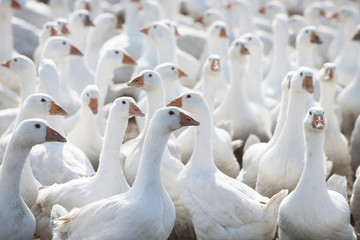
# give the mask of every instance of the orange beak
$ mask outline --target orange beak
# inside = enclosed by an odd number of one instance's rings
[[[141,32],[147,35],[148,35],[148,32],[150,27],[149,26],[144,28],[143,28],[139,31]]]
[[[139,76],[130,81],[127,85],[133,87],[142,87],[144,84],[144,76],[142,75],[140,76]]]
[[[16,0],[11,0],[11,8],[15,10],[17,10],[21,9],[21,7],[20,3]]]
[[[57,30],[52,26],[51,25],[50,32],[50,36],[56,36],[57,34]]]
[[[49,127],[46,127],[46,141],[50,142],[55,141],[62,142],[66,142],[66,139],[59,133],[53,129]]]
[[[70,32],[65,23],[64,25],[62,25],[61,29],[61,33],[65,35],[71,34],[70,33]]]
[[[131,57],[124,53],[123,56],[122,64],[123,63],[125,65],[137,65],[137,64]]]
[[[68,114],[63,108],[58,105],[53,101],[52,100],[50,109],[49,114],[51,115],[55,115],[68,116]]]
[[[357,32],[353,37],[352,40],[355,41],[360,41],[360,30],[358,31]]]
[[[220,60],[218,59],[213,59],[211,63],[211,70],[215,72],[219,71],[220,69]]]
[[[200,123],[191,117],[182,112],[180,112],[180,125],[183,126],[196,126],[200,125]]]
[[[84,8],[85,9],[90,12],[92,8],[91,7],[90,3],[86,2]]]
[[[334,69],[326,69],[324,75],[324,79],[325,81],[329,81],[333,80],[334,76]]]
[[[333,14],[330,18],[330,19],[334,19],[339,20],[339,14],[337,12]]]
[[[219,36],[224,38],[228,38],[227,37],[226,29],[225,28],[221,28]]]
[[[135,116],[144,117],[145,115],[139,108],[139,107],[132,103],[130,103],[129,115],[131,116]]]
[[[195,21],[196,22],[203,23],[203,16],[200,16],[196,18]]]
[[[98,99],[96,98],[90,98],[90,101],[88,105],[91,110],[93,113],[93,114],[97,114],[98,110]]]
[[[262,14],[265,14],[265,7],[262,7],[258,9],[258,12]]]
[[[84,25],[87,26],[94,26],[94,25],[89,16],[87,15],[86,14],[84,21]]]
[[[244,44],[241,44],[241,46],[240,53],[245,55],[249,55],[250,53],[248,49],[246,48]]]
[[[71,44],[70,51],[70,55],[72,55],[83,56],[83,54],[79,51],[81,50],[79,50],[75,47],[72,45]]]
[[[322,44],[322,42],[319,36],[314,32],[312,32],[311,35],[311,41],[310,39],[311,43],[319,44]]]
[[[226,4],[225,8],[227,9],[231,9],[232,8],[232,4],[229,2],[230,3]]]
[[[313,120],[312,124],[313,128],[319,129],[323,129],[324,127],[324,123],[323,114],[314,114],[313,119]]]
[[[319,12],[319,16],[325,17],[326,16],[326,12],[322,9],[320,9]]]
[[[311,76],[305,76],[305,77],[302,84],[302,88],[304,89],[311,94],[312,94],[314,90],[313,83],[313,77]]]
[[[123,23],[122,25],[121,21],[118,20],[116,26],[117,29],[123,29]]]
[[[168,107],[172,106],[181,108],[182,106],[182,97],[179,97],[173,100],[168,104],[167,103],[167,107]]]
[[[185,77],[189,76],[188,75],[180,69],[178,67],[178,78]]]
[[[10,68],[10,66],[11,60],[8,60],[4,62],[0,65],[4,67]]]

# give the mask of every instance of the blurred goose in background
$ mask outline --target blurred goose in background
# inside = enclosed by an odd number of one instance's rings
[[[325,63],[323,67],[320,72],[320,105],[324,108],[325,115],[328,120],[328,125],[325,131],[324,149],[325,153],[329,160],[333,161],[333,172],[337,174],[344,175],[348,175],[350,168],[350,158],[347,138],[342,134],[339,126],[339,122],[335,113],[335,91],[336,81],[338,77],[337,72],[333,63]]]
[[[21,239],[30,239],[33,237],[35,230],[35,221],[34,217],[29,209],[25,204],[20,194],[20,180],[23,168],[32,146],[49,141],[56,141],[65,142],[66,139],[53,129],[44,121],[40,119],[30,119],[23,122],[15,129],[14,134],[10,140],[6,150],[3,163],[0,169],[0,177],[1,181],[0,188],[2,194],[0,198],[0,205],[3,210],[0,218],[3,223],[0,228],[0,237],[4,239],[14,238]],[[11,203],[13,207],[9,207],[9,203]]]
[[[350,157],[351,167],[354,173],[356,173],[357,169],[360,164],[360,123],[360,119],[359,115],[355,123],[353,132],[352,133],[350,141]]]
[[[41,51],[47,38],[58,35],[57,25],[58,24],[52,21],[49,21],[44,24],[41,30],[39,37],[39,43],[33,54],[34,62],[37,64],[39,64]]]
[[[311,239],[315,238],[342,239],[357,239],[353,228],[350,223],[350,210],[347,201],[342,195],[337,192],[328,190],[326,186],[326,175],[324,166],[325,162],[323,147],[324,146],[325,130],[327,126],[327,121],[322,108],[311,108],[308,112],[304,120],[304,129],[306,149],[305,152],[305,166],[299,182],[296,187],[283,201],[280,206],[278,223],[279,225],[279,239],[304,238]]]

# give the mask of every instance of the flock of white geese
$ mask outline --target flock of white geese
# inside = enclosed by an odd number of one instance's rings
[[[172,240],[209,239],[357,239],[360,228],[360,169],[360,15],[360,2],[346,0],[330,0],[324,1],[290,0],[275,1],[253,0],[0,0],[0,239],[168,239]]]

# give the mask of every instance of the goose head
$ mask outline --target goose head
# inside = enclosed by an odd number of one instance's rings
[[[299,15],[293,15],[289,17],[289,24],[290,28],[294,31],[296,35],[305,27],[307,26],[307,21],[303,16]]]
[[[160,4],[156,1],[146,1],[142,9],[144,13],[144,22],[146,25],[151,23],[152,22],[157,21],[161,19],[161,8]]]
[[[120,118],[127,118],[125,119],[135,116],[142,117],[146,116],[145,115],[137,105],[134,99],[130,97],[121,97],[116,99],[113,103],[111,107],[110,114],[115,114]]]
[[[289,91],[291,87],[291,80],[295,74],[297,72],[295,71],[289,71],[285,76],[282,81],[281,84],[282,92],[289,92]]]
[[[233,40],[228,51],[229,53],[230,59],[233,61],[241,62],[241,67],[244,67],[246,63],[248,55],[251,54],[251,53],[247,47],[246,48],[246,43],[244,39],[240,38]]]
[[[222,70],[221,65],[221,59],[219,55],[218,55],[213,54],[208,57],[207,62],[206,60],[203,67],[203,71],[205,74],[205,72],[209,74],[217,76],[220,75]]]
[[[209,38],[216,39],[220,39],[224,38],[225,39],[228,37],[226,29],[226,25],[225,22],[221,21],[216,21],[212,23],[208,29],[208,32]]]
[[[130,81],[127,85],[133,87],[138,87],[143,89],[146,91],[151,91],[151,90],[156,88],[162,84],[162,80],[160,74],[155,71],[151,70],[144,70],[140,72],[139,76]]]
[[[57,32],[58,24],[52,21],[47,21],[43,26],[40,33],[40,38],[43,43],[47,38],[54,36],[57,36],[58,34],[58,30]]]
[[[210,26],[213,22],[218,21],[225,21],[224,15],[218,10],[216,9],[211,8],[209,9],[208,9],[200,16],[195,19],[195,22],[198,22],[203,24],[206,28]]]
[[[304,67],[300,67],[296,72],[292,78],[291,81],[291,89],[292,89],[297,92],[308,93],[312,94],[314,90],[313,79],[313,71],[310,69],[312,68]]]
[[[66,36],[70,35],[71,32],[70,31],[68,25],[69,24],[67,19],[65,18],[56,18],[55,21],[57,23],[58,27],[58,31],[61,35]]]
[[[304,15],[310,25],[316,25],[318,21],[318,20],[325,19],[326,19],[326,10],[319,2],[315,2],[313,3],[308,5],[305,10],[304,13]]]
[[[278,14],[274,19],[274,21],[272,23],[272,29],[274,33],[276,32],[283,33],[287,33],[288,31],[289,26],[288,21],[288,17],[286,15],[282,14]]]
[[[84,9],[88,11],[90,13],[92,10],[93,9],[91,5],[91,1],[89,0],[79,0],[75,1],[74,5],[74,9],[76,10],[80,9]]]
[[[248,14],[251,10],[250,11],[250,6],[248,2],[243,0],[237,0],[235,1],[230,1],[226,4],[225,8],[228,10],[231,10],[235,12],[240,15],[248,15]]]
[[[352,38],[353,41],[357,41],[360,42],[360,25],[358,25],[357,28],[357,30],[355,34]]]
[[[359,21],[359,12],[353,8],[349,6],[341,6],[339,10],[339,11],[333,13],[333,14],[330,18],[330,19],[343,23],[348,24],[351,26],[355,26]]]
[[[173,37],[172,31],[171,30],[168,25],[160,21],[158,21],[151,24],[151,25],[141,29],[140,32],[141,32],[149,36],[151,39],[160,44],[165,39],[172,39]]]
[[[88,11],[84,9],[79,9],[72,12],[69,17],[69,23],[70,27],[72,30],[79,29],[85,29],[91,26],[95,26],[94,25],[91,19]]]
[[[36,76],[36,68],[34,62],[29,58],[23,55],[19,55],[19,56],[13,58],[6,61],[1,64],[2,67],[6,67],[7,68],[12,72],[18,76],[22,78],[26,77],[30,75]]]
[[[320,78],[321,82],[324,82],[331,83],[335,84],[337,77],[336,71],[336,67],[334,63],[327,62],[329,63],[324,63],[324,64],[321,70],[320,71]]]
[[[105,67],[105,66],[110,69],[113,69],[124,66],[125,65],[136,65],[136,62],[122,49],[108,49],[104,54],[101,59],[101,67]]]
[[[94,115],[98,113],[98,105],[100,94],[99,90],[96,85],[87,85],[82,92],[81,97],[82,103],[82,107],[88,111],[91,111]]]
[[[100,29],[101,29],[105,32],[109,32],[109,31],[117,29],[121,29],[123,28],[122,24],[117,18],[114,14],[110,13],[102,13],[94,20],[95,28]]]
[[[261,56],[263,51],[262,49],[263,49],[262,43],[259,37],[258,37],[254,34],[250,33],[246,33],[241,36],[245,44],[246,50],[247,48],[250,54],[251,52],[251,55]]]
[[[83,54],[77,48],[73,46],[67,38],[60,36],[56,36],[54,37],[48,38],[45,43],[42,52],[42,58],[58,59],[71,55],[83,56]]]
[[[19,144],[24,147],[31,147],[37,144],[40,144],[46,142],[55,141],[62,142],[66,142],[66,139],[59,133],[50,127],[48,123],[41,119],[35,119],[31,119],[25,120],[19,124],[14,133],[13,138],[17,139]]]
[[[314,132],[312,133],[318,132],[316,133],[324,132],[327,126],[327,121],[323,108],[319,107],[313,107],[309,109],[305,117],[303,122],[304,126],[305,132]]]
[[[258,13],[262,14],[263,15],[272,20],[278,14],[286,14],[287,16],[287,11],[284,5],[279,1],[269,1],[267,2],[266,2],[264,6],[263,6],[258,9]]]
[[[180,69],[173,63],[169,62],[165,62],[167,63],[163,63],[156,66],[154,70],[158,72],[164,82],[168,83],[177,81],[179,78],[183,77],[187,77],[188,75]]]
[[[68,114],[62,107],[58,105],[52,97],[46,94],[34,94],[29,96],[28,96],[24,102],[22,109],[26,109],[26,111],[30,113],[32,116],[41,117],[48,115],[53,115],[68,116]]]
[[[169,103],[166,105],[169,107],[176,107],[181,108],[191,113],[196,117],[196,113],[198,113],[201,108],[206,108],[207,104],[205,99],[198,93],[194,92],[188,92],[186,93],[185,93],[179,97],[173,100]]]
[[[167,134],[180,128],[184,126],[196,126],[200,125],[200,123],[191,117],[182,110],[178,108],[174,107],[165,107],[167,108],[162,108],[157,110],[151,120],[150,126],[157,129],[159,133],[160,132]]]
[[[18,10],[22,8],[22,7],[19,1],[17,0],[3,0],[1,1],[0,2],[0,7],[1,11],[3,9],[10,12],[11,13],[16,10]]]
[[[297,36],[296,41],[296,45],[297,47],[304,46],[312,46],[315,44],[322,44],[322,41],[318,35],[316,28],[313,26],[306,26],[301,30]]]

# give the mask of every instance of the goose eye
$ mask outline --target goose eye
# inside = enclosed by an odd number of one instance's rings
[[[45,102],[47,101],[43,98],[42,97],[41,102]]]
[[[252,39],[252,37],[249,37],[248,40],[251,41]]]
[[[84,15],[80,14],[78,15],[81,17]]]
[[[323,116],[325,114],[323,111]]]
[[[118,52],[116,49],[115,54],[119,54],[119,50]]]
[[[171,70],[174,70],[176,68],[172,67]]]
[[[49,29],[49,26],[46,26],[47,29]]]
[[[186,98],[191,98],[191,95],[187,95]]]
[[[308,29],[307,31],[306,29],[305,33],[309,33]]]
[[[35,124],[36,129],[37,128],[40,128],[42,126],[39,124]]]
[[[238,43],[237,41],[236,46],[239,46],[239,42]]]
[[[66,45],[66,42],[64,41],[61,43],[64,45]]]
[[[89,96],[89,94],[87,93],[88,98]]]
[[[303,72],[302,73],[301,71],[300,76],[303,76]]]
[[[125,104],[126,103],[124,99],[122,102],[122,104]]]
[[[155,29],[158,27],[155,25],[152,27]]]
[[[16,63],[18,61],[16,57],[14,60]]]
[[[169,115],[174,115],[174,112],[173,111],[169,111]]]
[[[310,110],[309,114],[312,115],[312,112]]]
[[[147,75],[150,77],[152,77],[152,74]]]

